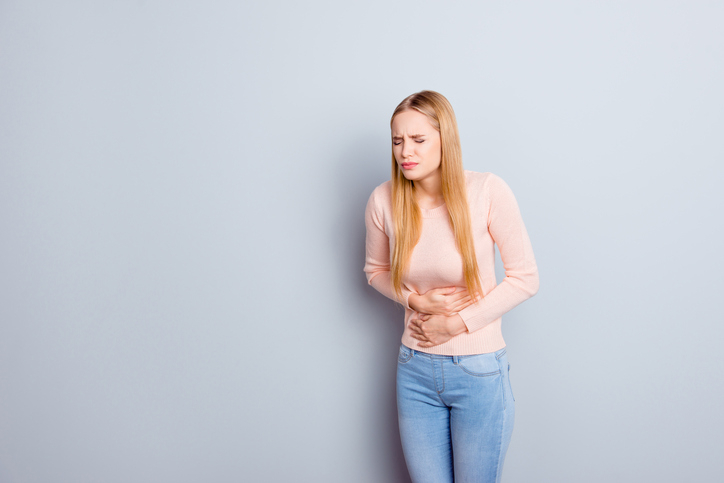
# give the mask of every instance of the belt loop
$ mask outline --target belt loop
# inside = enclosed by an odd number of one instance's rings
[[[453,358],[453,363],[456,365],[458,365],[459,360],[457,355],[454,355]]]

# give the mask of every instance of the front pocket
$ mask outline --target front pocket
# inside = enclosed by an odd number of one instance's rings
[[[398,359],[398,363],[403,364],[408,362],[412,357],[412,352],[410,349],[403,345],[401,345],[399,350]]]
[[[500,367],[494,353],[490,353],[486,354],[482,354],[469,356],[460,356],[458,360],[458,365],[465,373],[478,377],[486,377],[500,374]]]

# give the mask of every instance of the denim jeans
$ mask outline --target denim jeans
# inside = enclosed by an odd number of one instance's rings
[[[509,367],[505,347],[493,353],[462,356],[446,356],[423,353],[402,345],[399,352],[397,372],[397,398],[399,426],[404,455],[413,483],[491,483],[500,481],[504,460],[514,426],[514,400],[508,375]]]

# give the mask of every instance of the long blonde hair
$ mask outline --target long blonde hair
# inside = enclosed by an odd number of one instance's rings
[[[449,214],[449,219],[463,263],[464,278],[468,292],[474,296],[483,296],[479,276],[479,271],[474,246],[460,142],[456,119],[451,105],[445,97],[437,92],[425,90],[408,96],[397,106],[392,115],[391,124],[397,114],[407,110],[415,110],[427,116],[430,123],[441,135],[441,161],[440,165],[442,192]],[[402,299],[402,279],[408,267],[411,254],[420,237],[422,222],[421,212],[415,197],[415,189],[413,181],[406,179],[392,152],[392,208],[394,223],[395,242],[391,258],[391,275],[393,287],[398,297]]]

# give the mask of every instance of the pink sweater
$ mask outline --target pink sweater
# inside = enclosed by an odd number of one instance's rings
[[[492,173],[480,173],[465,170],[465,174],[476,254],[484,298],[459,312],[468,330],[445,343],[430,348],[420,349],[407,326],[411,317],[417,314],[409,307],[407,299],[412,292],[422,294],[433,288],[457,286],[459,291],[465,289],[461,257],[456,247],[454,234],[450,225],[446,205],[431,209],[421,209],[423,220],[421,236],[411,255],[409,270],[403,280],[403,293],[405,309],[405,328],[401,341],[406,346],[429,353],[447,355],[464,355],[494,352],[506,346],[501,331],[501,316],[519,304],[537,293],[539,285],[538,271],[530,240],[513,193],[507,184],[498,176]],[[375,188],[370,197],[366,209],[366,261],[364,269],[369,283],[385,296],[397,301],[391,282],[390,267],[390,253],[395,238],[391,209],[391,182],[387,181]],[[496,242],[507,274],[501,283],[497,285],[494,268]]]

